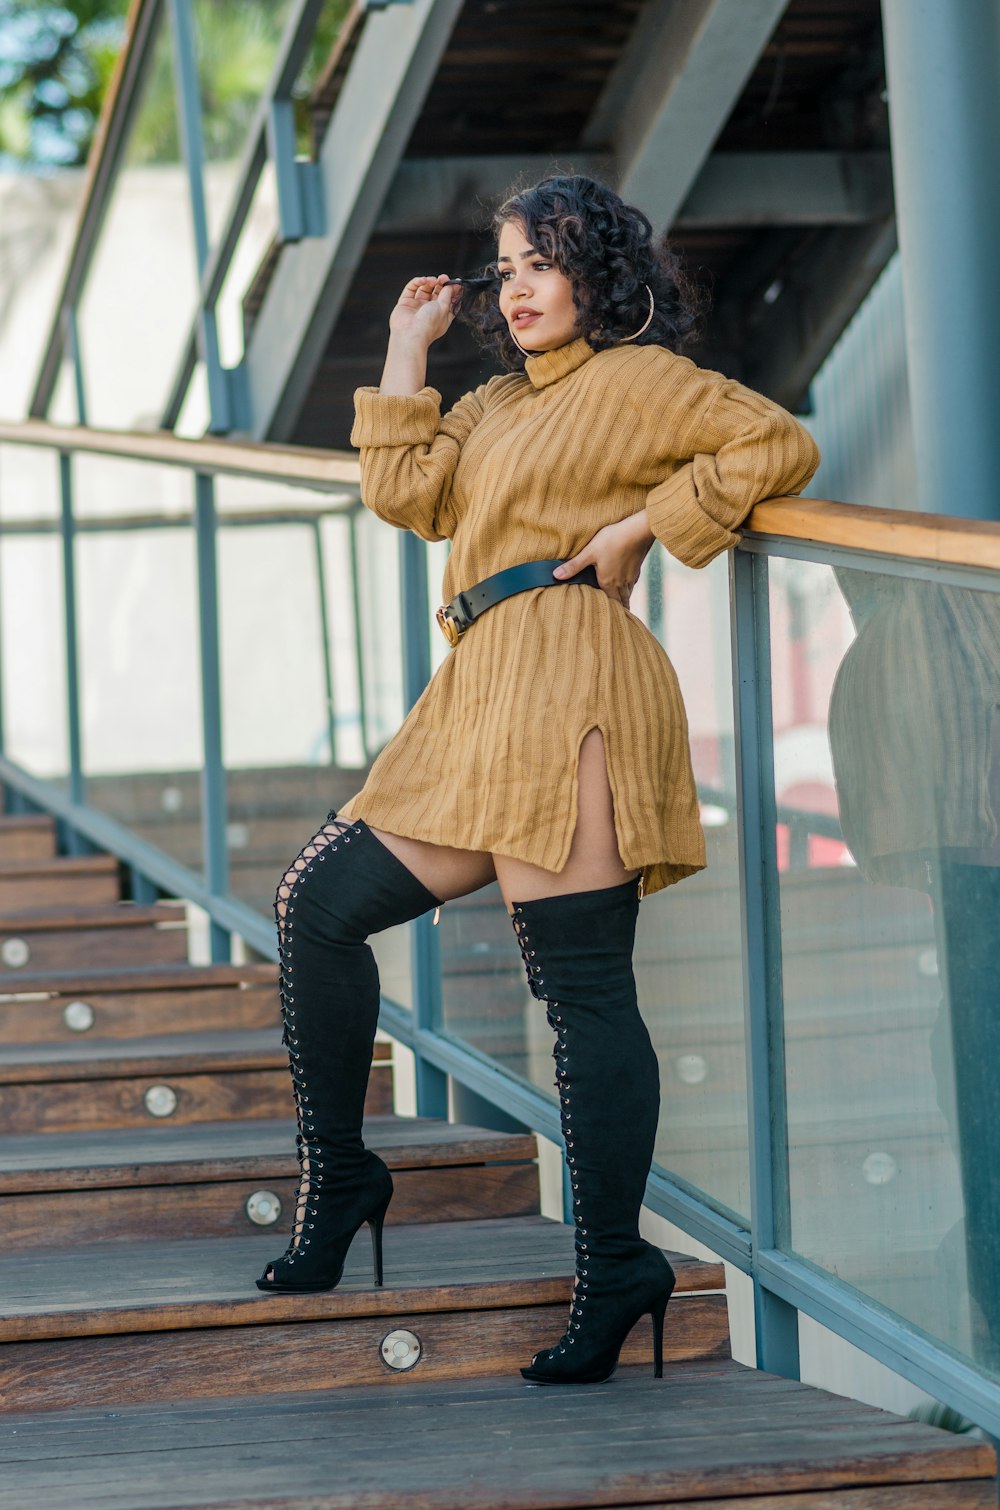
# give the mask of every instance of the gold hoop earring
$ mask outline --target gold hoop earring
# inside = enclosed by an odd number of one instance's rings
[[[636,340],[640,336],[647,330],[653,318],[655,306],[652,292],[648,285],[644,285],[649,299],[649,312],[642,326],[635,332],[631,335],[620,339],[618,344],[622,344]]]
[[[527,357],[529,357],[541,354],[537,352],[530,351],[523,347],[518,340],[512,329],[508,326],[509,333],[514,343],[523,354]]]

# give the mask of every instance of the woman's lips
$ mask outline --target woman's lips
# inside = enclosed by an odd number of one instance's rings
[[[514,317],[514,324],[520,327],[534,321],[541,317],[540,312],[530,311],[518,312]]]

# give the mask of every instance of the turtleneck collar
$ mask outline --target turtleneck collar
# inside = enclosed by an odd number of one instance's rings
[[[580,337],[560,347],[540,353],[527,359],[525,366],[525,372],[534,387],[538,389],[548,386],[575,370],[596,354],[584,336]]]

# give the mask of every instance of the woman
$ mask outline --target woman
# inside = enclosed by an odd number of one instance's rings
[[[553,176],[507,200],[497,213],[498,259],[490,280],[465,315],[509,368],[440,414],[440,394],[425,385],[427,348],[450,328],[461,300],[447,276],[411,278],[393,312],[381,386],[358,390],[352,442],[361,448],[363,502],[380,517],[427,540],[452,539],[439,618],[454,647],[345,810],[334,814],[284,875],[277,894],[283,1005],[299,1121],[300,1196],[290,1248],[257,1282],[265,1289],[327,1289],[337,1284],[352,1235],[369,1222],[381,1281],[381,1225],[393,1188],[387,1169],[361,1142],[362,1111],[380,998],[377,971],[366,937],[497,880],[512,918],[534,996],[546,1002],[575,1207],[577,1271],[567,1334],[521,1372],[532,1382],[599,1382],[613,1373],[624,1337],[643,1313],[654,1317],[655,1369],[673,1275],[661,1252],[639,1238],[638,1217],[654,1145],[659,1103],[658,1063],[637,1006],[631,960],[639,900],[705,866],[682,698],[667,654],[627,606],[645,556],[657,537],[681,561],[700,567],[737,542],[736,530],[756,500],[802,489],[819,460],[810,435],[779,406],[674,352],[692,322],[674,258],[653,246],[649,220],[594,179]],[[482,581],[528,561],[536,566],[477,590]]]

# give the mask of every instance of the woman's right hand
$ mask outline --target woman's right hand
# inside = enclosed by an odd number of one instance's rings
[[[407,283],[390,315],[389,326],[392,335],[419,342],[427,347],[446,333],[454,318],[461,296],[461,289],[448,286],[449,274],[441,274],[436,277],[415,277]]]

